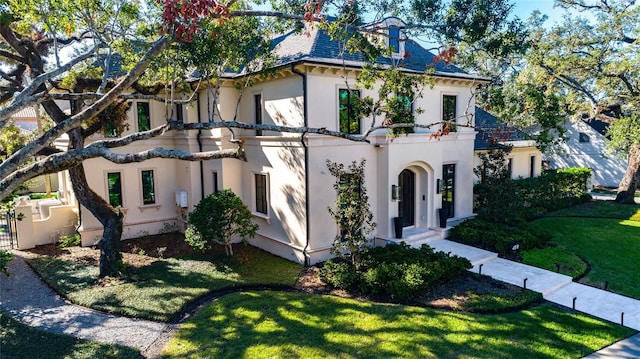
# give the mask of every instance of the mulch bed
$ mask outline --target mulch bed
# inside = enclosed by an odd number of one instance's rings
[[[521,288],[495,280],[489,277],[468,273],[457,280],[437,287],[420,297],[404,303],[450,310],[464,310],[464,303],[468,298],[468,293],[485,294],[506,294],[522,292]],[[168,258],[195,253],[193,249],[185,242],[182,233],[167,233],[121,241],[121,250],[125,263],[131,267],[143,267],[163,258]],[[305,293],[330,295],[361,300],[371,300],[381,302],[399,302],[387,297],[372,297],[333,288],[328,286],[319,279],[317,266],[304,268],[294,288]],[[52,244],[37,247],[28,251],[36,254],[40,254],[97,266],[99,261],[99,250],[88,247],[75,247],[60,249]],[[224,247],[216,246],[210,251],[224,253]]]

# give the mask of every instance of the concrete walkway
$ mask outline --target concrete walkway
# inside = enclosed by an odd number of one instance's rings
[[[499,258],[495,253],[443,239],[428,239],[423,242],[417,241],[411,244],[417,248],[425,242],[436,250],[468,258],[472,263],[473,267],[470,271],[487,275],[501,281],[530,289],[543,294],[545,300],[618,324],[640,331],[640,300],[622,296],[614,293],[573,282],[571,277],[563,275],[550,271]],[[640,358],[640,333],[586,357],[587,358]]]
[[[173,330],[172,326],[163,323],[113,316],[65,302],[39,278],[25,262],[24,258],[28,253],[13,250],[14,258],[9,264],[10,278],[0,273],[0,310],[28,325],[52,332],[70,335],[78,338],[94,340],[107,343],[115,343],[140,349],[143,352],[151,350],[155,343],[162,340],[164,333]]]

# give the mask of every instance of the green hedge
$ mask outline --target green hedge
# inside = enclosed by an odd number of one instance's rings
[[[527,224],[523,221],[511,224],[497,223],[481,218],[475,218],[466,221],[451,229],[449,235],[449,239],[462,243],[496,252],[503,256],[508,257],[514,255],[512,247],[517,242],[520,250],[527,250],[544,247],[551,241],[551,233],[544,231],[534,231],[528,228]]]
[[[406,299],[437,284],[457,278],[472,266],[466,258],[455,256],[449,256],[442,252],[436,252],[426,244],[419,249],[413,248],[404,243],[398,244],[391,244],[385,247],[376,247],[364,250],[360,267],[357,271],[348,262],[328,260],[320,270],[320,278],[326,283],[334,287],[349,290],[358,290],[365,294],[384,295],[397,299]]]
[[[570,168],[546,173],[538,177],[514,180],[504,179],[489,180],[475,185],[474,190],[476,211],[480,217],[493,222],[510,224],[523,219],[528,220],[541,217],[547,212],[554,211],[591,200],[591,196],[587,192],[587,182],[591,174],[590,170],[586,168]]]

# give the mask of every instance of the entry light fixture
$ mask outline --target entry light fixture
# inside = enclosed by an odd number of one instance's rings
[[[400,199],[400,186],[396,185],[392,185],[391,188],[391,199],[395,201]]]

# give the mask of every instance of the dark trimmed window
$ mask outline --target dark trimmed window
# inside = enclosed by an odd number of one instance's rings
[[[507,171],[508,169],[509,178],[513,178],[513,158],[508,158],[508,166]]]
[[[143,205],[150,205],[156,203],[155,189],[154,176],[154,170],[142,170],[141,173],[142,188],[143,200]]]
[[[107,174],[108,196],[109,204],[114,207],[122,206],[123,203],[122,198],[122,194],[121,173],[119,172],[111,172]]]
[[[212,172],[213,191],[213,193],[215,193],[219,192],[218,185],[218,173],[214,171],[215,172]]]
[[[175,118],[177,122],[181,123],[185,122],[184,121],[183,104],[176,104],[175,109]]]
[[[389,26],[389,47],[392,48],[392,53],[396,54],[400,53],[400,28],[392,25],[393,26]]]
[[[588,134],[580,132],[579,135],[579,142],[582,143],[588,143],[590,142],[590,138]]]
[[[455,164],[444,164],[443,167],[443,182],[441,194],[442,196],[442,208],[447,210],[447,217],[450,218],[454,217],[455,213],[455,177],[456,169]]]
[[[443,121],[455,123],[457,115],[456,114],[456,108],[457,96],[445,95],[443,97]]]
[[[150,114],[150,108],[148,102],[138,102],[136,105],[137,111],[137,115],[138,131],[147,131],[151,129]]]
[[[530,177],[534,177],[536,172],[536,156],[531,156],[530,159]]]
[[[361,117],[359,107],[360,91],[358,90],[339,89],[339,121],[340,131],[349,134],[360,134],[360,121]]]
[[[263,124],[263,111],[262,100],[262,96],[261,94],[257,94],[255,95],[254,96],[254,103],[255,119],[255,123],[258,124]],[[258,129],[256,131],[256,136],[261,136],[263,131]]]
[[[255,211],[267,215],[268,213],[267,180],[267,174],[255,174]]]
[[[118,131],[116,125],[111,121],[107,121],[104,125],[104,131],[105,137],[112,138],[118,137]]]

